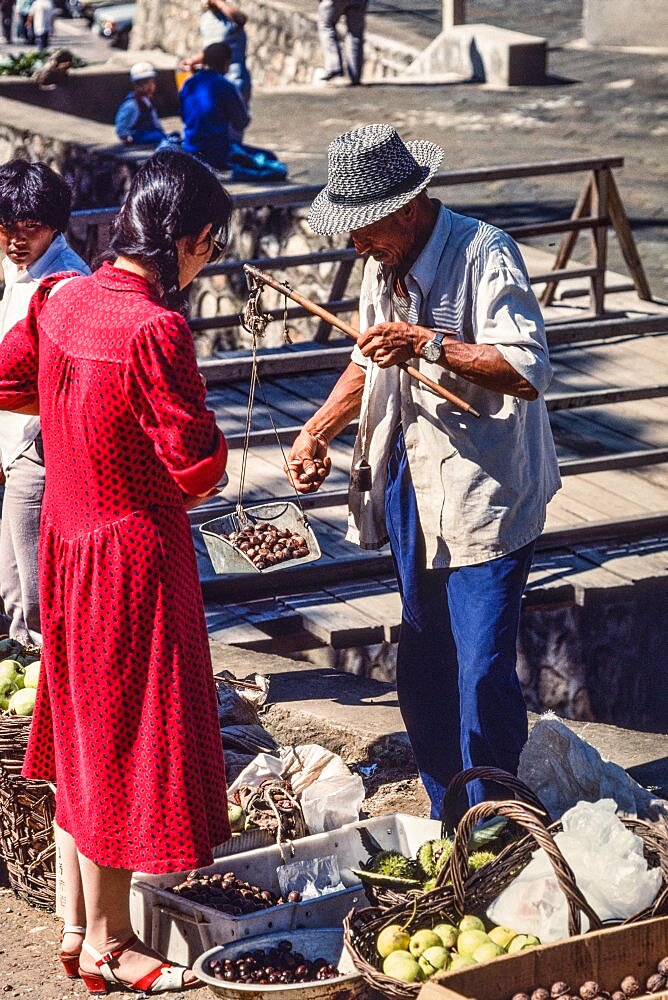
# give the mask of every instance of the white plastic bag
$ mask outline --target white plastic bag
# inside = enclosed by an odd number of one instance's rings
[[[609,798],[614,799],[619,811],[627,815],[656,819],[662,816],[668,817],[668,806],[632,779],[619,764],[603,759],[595,747],[569,729],[553,712],[547,712],[537,720],[521,753],[518,772],[518,777],[533,790],[544,804],[553,820],[560,818],[567,810],[584,800],[591,802]]]
[[[601,920],[623,920],[650,905],[661,888],[662,877],[660,869],[649,869],[643,854],[643,841],[625,827],[615,814],[615,803],[611,798],[592,803],[580,802],[565,813],[562,819],[563,831],[553,838],[573,871],[578,887]],[[568,912],[566,899],[559,887],[547,854],[541,849],[534,853],[531,862],[488,908],[487,915],[493,923],[511,927],[520,933],[535,934],[543,943],[568,937]],[[589,920],[582,915],[582,932],[589,928]]]
[[[363,782],[360,776],[352,773],[340,757],[334,755],[321,771],[316,779],[303,790],[300,802],[307,827],[312,834],[326,832],[359,819],[359,811],[365,795]]]
[[[266,753],[261,753],[256,756],[243,770],[228,788],[227,793],[230,800],[234,799],[235,794],[240,787],[258,787],[265,779],[280,778],[283,770],[283,763],[280,758]]]

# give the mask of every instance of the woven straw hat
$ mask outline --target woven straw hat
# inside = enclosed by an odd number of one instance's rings
[[[318,194],[310,208],[309,223],[314,232],[327,235],[358,229],[387,216],[415,197],[427,184],[438,168],[444,154],[442,149],[431,142],[419,140],[404,143],[394,128],[386,124],[370,124],[340,135],[330,143],[328,150],[328,186]]]

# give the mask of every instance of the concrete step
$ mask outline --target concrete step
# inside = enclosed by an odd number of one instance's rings
[[[212,640],[211,647],[214,673],[229,669],[239,680],[254,672],[270,677],[270,691],[266,722],[276,738],[287,743],[317,742],[340,754],[347,763],[372,760],[380,748],[393,749],[397,758],[414,767],[410,747],[399,709],[396,691],[390,684],[272,654],[253,652]],[[668,799],[668,757],[666,753],[667,739],[665,735],[636,731],[598,723],[563,720],[570,729],[594,746],[603,757],[621,765],[640,783]],[[530,727],[539,717],[530,712]]]

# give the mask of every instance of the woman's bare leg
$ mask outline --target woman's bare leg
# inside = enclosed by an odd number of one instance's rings
[[[54,824],[55,839],[61,861],[65,891],[64,924],[86,927],[86,915],[81,876],[77,849],[72,836]],[[81,949],[82,935],[69,933],[63,935],[62,944],[62,951],[75,954]]]
[[[103,954],[123,946],[133,934],[130,918],[129,894],[132,873],[128,870],[101,867],[78,852],[86,908],[87,924],[86,942]],[[126,983],[132,983],[158,967],[165,959],[138,940],[111,965],[116,977]],[[83,951],[80,964],[84,972],[97,972],[93,958]]]

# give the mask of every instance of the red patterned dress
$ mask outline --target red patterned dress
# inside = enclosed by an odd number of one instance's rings
[[[99,865],[157,873],[187,869],[211,863],[211,848],[229,837],[223,754],[217,719],[214,684],[195,555],[183,495],[204,493],[221,479],[226,460],[226,443],[205,403],[205,391],[198,374],[191,334],[183,318],[159,305],[145,279],[106,264],[91,276],[74,278],[47,296],[62,275],[48,278],[35,293],[27,318],[8,333],[0,347],[0,409],[24,406],[39,398],[46,471],[40,546],[40,594],[43,629],[42,672],[23,775],[57,782],[57,823],[73,837],[80,851]]]

